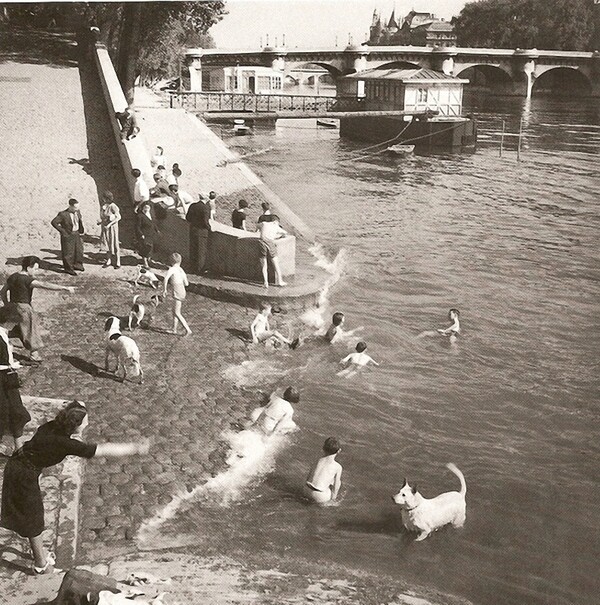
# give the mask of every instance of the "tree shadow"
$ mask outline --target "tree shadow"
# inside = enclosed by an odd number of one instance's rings
[[[77,66],[77,50],[74,33],[52,32],[10,25],[1,25],[0,30],[0,63],[9,62],[32,64],[41,64],[59,68]]]

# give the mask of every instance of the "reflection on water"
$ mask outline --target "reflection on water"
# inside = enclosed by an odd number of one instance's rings
[[[302,396],[295,418],[302,429],[261,484],[253,486],[236,506],[218,512],[199,506],[174,521],[173,534],[195,533],[202,549],[216,534],[232,547],[283,555],[287,551],[425,585],[484,604],[564,604],[597,602],[600,543],[598,436],[598,302],[600,275],[598,264],[598,153],[600,149],[600,118],[597,101],[557,102],[535,99],[526,108],[522,99],[470,100],[468,109],[477,115],[481,136],[477,153],[397,158],[355,142],[340,140],[336,131],[315,129],[314,121],[281,121],[276,128],[231,141],[241,151],[272,147],[272,151],[249,160],[256,171],[318,233],[323,244],[345,248],[344,275],[325,302],[327,313],[345,311],[347,330],[363,324],[369,351],[382,366],[349,381],[335,378],[337,363],[349,346],[303,346],[280,369],[282,382],[300,384]],[[400,532],[400,516],[390,499],[406,475],[428,498],[458,486],[442,465],[453,460],[465,474],[468,486],[465,530],[445,529],[416,545]],[[307,506],[297,495],[306,473],[328,435],[336,435],[343,441],[344,495],[340,508],[320,511]],[[416,338],[423,331],[446,326],[449,307],[460,308],[463,333],[454,351],[444,338]],[[498,157],[502,119],[507,133],[517,133],[523,119],[523,154],[517,163],[514,137],[507,137],[506,152]]]

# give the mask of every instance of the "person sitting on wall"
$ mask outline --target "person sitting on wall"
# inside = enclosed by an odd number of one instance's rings
[[[269,288],[268,275],[268,259],[270,259],[273,266],[275,281],[275,285],[280,287],[288,285],[283,281],[279,263],[276,239],[280,239],[288,235],[286,231],[279,225],[279,217],[276,215],[269,215],[271,220],[259,222],[258,226],[260,251],[261,258],[260,259],[263,278],[263,284],[265,288]]]
[[[117,112],[115,115],[121,127],[121,138],[122,142],[125,140],[130,140],[134,138],[140,130],[139,126],[138,126],[136,117],[131,106],[128,105],[123,112]]]
[[[272,212],[271,214],[270,204],[267,202],[263,202],[262,201],[261,206],[263,212],[259,217],[257,221],[257,223],[261,223],[265,221],[269,221],[271,220]]]
[[[178,184],[169,184],[169,192],[175,203],[175,209],[182,214],[186,216],[188,208],[194,203],[192,196],[188,193],[182,190],[180,190]]]
[[[164,149],[160,146],[156,146],[155,152],[151,158],[151,168],[156,169],[159,165],[165,166],[167,162],[166,158],[164,154]]]
[[[154,181],[155,185],[150,190],[150,196],[154,201],[158,201],[167,198],[171,198],[171,193],[169,189],[169,185],[165,178],[162,177],[160,173],[156,172],[153,176]]]

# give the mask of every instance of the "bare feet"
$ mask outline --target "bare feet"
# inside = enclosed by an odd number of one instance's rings
[[[287,282],[281,281],[281,282],[274,284],[279,287],[283,287],[288,285]]]

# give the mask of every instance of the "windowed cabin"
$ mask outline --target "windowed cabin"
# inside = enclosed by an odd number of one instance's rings
[[[208,92],[229,92],[263,94],[276,94],[282,91],[284,74],[280,71],[268,67],[256,66],[236,66],[234,67],[207,67],[202,69],[202,90]]]
[[[343,78],[342,95],[352,94],[361,100],[361,110],[402,110],[420,112],[429,110],[446,117],[459,117],[462,112],[463,86],[469,81],[425,68],[413,69],[373,69],[352,74]]]

